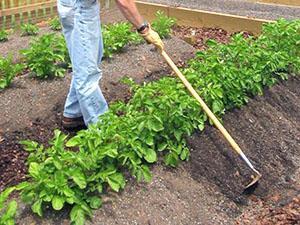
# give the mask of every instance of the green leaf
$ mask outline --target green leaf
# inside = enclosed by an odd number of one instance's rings
[[[180,155],[180,159],[183,160],[183,161],[188,159],[190,154],[189,150],[187,148],[183,148],[183,149]]]
[[[72,171],[71,176],[73,180],[80,188],[81,189],[82,189],[86,188],[87,184],[85,176],[79,169],[75,169],[77,170]]]
[[[145,150],[145,157],[144,155],[145,160],[149,163],[153,163],[157,161],[157,155],[155,151],[152,149],[148,148],[146,149]]]
[[[67,141],[66,146],[67,147],[75,147],[80,145],[81,141],[81,136],[74,136],[74,137]]]
[[[22,144],[25,150],[29,152],[33,152],[34,151],[38,148],[39,144],[36,142],[34,141],[24,140],[19,142],[21,143],[19,144]]]
[[[199,123],[198,125],[198,129],[201,131],[203,131],[205,127],[205,124],[203,123]]]
[[[159,143],[158,146],[158,151],[162,151],[165,150],[168,145],[166,142],[161,142],[163,143]]]
[[[93,209],[99,209],[101,207],[102,203],[102,200],[98,197],[94,196],[89,199],[90,203],[90,207]]]
[[[52,199],[52,205],[53,209],[57,210],[58,211],[62,209],[64,205],[65,201],[64,197],[57,195],[55,195]]]
[[[116,174],[110,175],[111,176],[107,177],[107,181],[110,186],[114,191],[119,192],[120,188],[124,188],[125,186],[125,180],[122,174],[118,173],[114,173]]]
[[[31,184],[30,183],[25,181],[26,182],[23,182],[21,183],[16,186],[16,190],[20,191],[30,186]]]
[[[17,209],[17,203],[16,201],[12,201],[8,204],[5,215],[9,217],[14,217],[16,215]]]
[[[146,182],[151,182],[152,178],[152,177],[149,167],[145,165],[144,165],[140,168],[142,168],[142,171],[144,179]]]
[[[31,207],[32,211],[41,217],[42,217],[42,200],[37,200]]]
[[[73,224],[78,225],[84,225],[85,221],[85,212],[79,205],[75,205],[72,209],[70,213],[70,217]]]
[[[65,196],[70,197],[74,196],[74,192],[71,188],[67,187],[64,187],[63,192]]]
[[[53,162],[55,166],[58,170],[61,170],[62,168],[62,164],[58,159],[54,159]]]
[[[10,187],[6,189],[0,194],[0,210],[3,208],[4,204],[4,203],[8,198],[11,193],[17,188],[15,187]]]
[[[167,163],[165,164],[169,166],[176,167],[178,164],[178,160],[179,162],[178,155],[176,153],[172,152],[168,154],[167,154],[164,159],[165,163]]]
[[[149,120],[148,121],[148,127],[152,130],[156,132],[158,132],[164,130],[164,126],[163,126],[162,122],[155,117]]]
[[[97,184],[97,190],[100,194],[101,193],[103,192],[103,188],[102,184]]]
[[[32,177],[37,179],[38,177],[39,179],[40,173],[39,175],[40,171],[40,165],[38,163],[34,162],[30,163],[28,171],[29,173]]]
[[[0,89],[3,89],[7,87],[7,83],[4,79],[0,79]]]
[[[212,107],[213,113],[217,113],[222,111],[223,110],[223,106],[222,102],[218,101],[214,101]]]
[[[182,136],[183,132],[180,130],[178,129],[174,131],[174,135],[176,139],[178,142],[181,141]]]
[[[149,134],[146,138],[146,144],[150,146],[154,145],[154,140],[152,136],[150,135]]]

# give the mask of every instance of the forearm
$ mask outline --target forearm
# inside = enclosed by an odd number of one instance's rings
[[[134,0],[116,0],[116,2],[120,10],[127,20],[130,22],[137,28],[142,25],[144,21],[137,8]]]

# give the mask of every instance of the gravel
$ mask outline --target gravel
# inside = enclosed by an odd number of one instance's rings
[[[300,7],[291,7],[280,5],[276,5],[256,3],[250,2],[243,0],[191,0],[142,0],[148,2],[164,4],[171,5],[169,6],[184,7],[198,9],[236,15],[254,17],[262,19],[275,20],[280,18],[293,19],[300,19]]]

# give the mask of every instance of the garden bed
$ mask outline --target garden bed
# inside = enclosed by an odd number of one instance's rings
[[[250,156],[264,176],[260,184],[252,196],[242,195],[242,186],[243,178],[240,170],[243,166],[240,161],[215,128],[209,126],[203,134],[196,134],[188,140],[191,151],[191,160],[176,169],[169,169],[162,165],[157,165],[152,168],[154,176],[153,181],[149,184],[137,184],[134,180],[130,180],[128,186],[120,195],[110,194],[104,196],[104,205],[102,209],[96,211],[90,224],[199,224],[234,224],[237,218],[240,224],[273,224],[269,221],[286,222],[283,224],[294,224],[299,217],[294,216],[295,212],[299,214],[299,208],[296,208],[290,203],[299,191],[300,168],[299,130],[300,119],[297,113],[300,104],[299,99],[300,94],[297,88],[300,83],[300,78],[292,78],[286,83],[282,83],[266,91],[266,95],[251,100],[249,105],[240,110],[235,110],[227,114],[224,119],[225,125],[245,150],[246,154]],[[18,219],[19,225],[38,224],[44,225],[68,224],[68,211],[57,213],[51,210],[46,213],[45,218],[41,219],[31,214],[30,208],[25,207]],[[293,219],[287,220],[280,218],[275,219],[272,215],[283,213],[285,217]],[[294,211],[288,211],[289,207]],[[286,110],[287,105],[290,110]]]
[[[89,224],[233,224],[239,216],[242,225],[246,221],[267,223],[269,209],[286,199],[285,208],[293,208],[297,202],[288,203],[299,193],[300,167],[300,149],[299,145],[300,119],[299,115],[300,107],[299,76],[264,91],[266,95],[253,98],[248,105],[240,110],[236,109],[228,113],[224,118],[224,124],[237,140],[245,152],[264,175],[260,185],[251,197],[242,194],[244,175],[249,175],[247,170],[216,129],[208,126],[204,132],[195,134],[187,140],[191,152],[190,161],[181,165],[178,169],[169,169],[159,163],[153,167],[154,178],[150,184],[138,184],[130,178],[128,187],[119,195],[109,193],[104,196],[104,205],[102,209],[97,210]],[[1,125],[0,159],[1,179],[0,187],[11,185],[23,180],[26,171],[24,161],[27,155],[18,142],[24,139],[30,139],[46,145],[56,128],[62,129],[60,123],[62,108],[71,76],[61,79],[42,81],[31,80],[27,75],[15,79],[12,88],[0,93],[0,105],[4,106],[0,111]],[[130,47],[109,61],[105,61],[102,68],[104,72],[102,86],[104,94],[109,101],[123,100],[127,101],[131,95],[127,86],[118,81],[127,74],[139,83],[155,80],[171,72],[156,52],[152,52],[152,46],[140,45]],[[68,224],[68,210],[56,213],[51,210],[47,211],[44,220],[32,215],[29,208],[22,205],[18,218],[18,224]],[[178,65],[182,65],[195,54],[195,49],[178,38],[174,37],[166,41],[167,50]],[[230,36],[225,31],[218,29],[196,29],[197,40],[194,46],[200,49],[205,48],[203,40],[211,37],[226,44]],[[191,32],[191,28],[177,28],[174,33],[183,38]],[[259,217],[254,214],[264,207],[264,214]],[[286,209],[285,215],[291,213]],[[298,221],[292,218],[289,222]],[[279,214],[279,208],[275,213]]]
[[[58,128],[62,129],[60,120],[62,115],[63,105],[67,94],[70,81],[70,74],[64,78],[60,79],[41,81],[32,79],[27,76],[18,77],[11,88],[0,93],[0,105],[3,106],[0,113],[1,123],[1,127],[0,134],[3,140],[0,146],[1,156],[0,162],[1,168],[1,178],[0,189],[9,184],[14,184],[23,178],[25,170],[24,161],[27,155],[18,143],[20,140],[29,139],[36,140],[46,144],[53,134],[53,130]],[[119,82],[122,77],[129,76],[139,83],[152,80],[157,79],[161,76],[170,72],[166,64],[163,64],[158,54],[152,51],[152,47],[147,45],[131,46],[125,52],[118,55],[109,61],[104,61],[102,65],[103,73],[103,78],[101,84],[103,93],[109,102],[128,99],[130,95],[128,87]],[[193,56],[195,50],[189,45],[177,38],[173,38],[166,41],[166,45],[170,53],[179,64],[187,60]],[[14,171],[18,171],[17,175]]]

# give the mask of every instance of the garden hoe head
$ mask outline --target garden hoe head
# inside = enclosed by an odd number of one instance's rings
[[[164,50],[160,52],[164,58],[169,65],[180,79],[191,94],[198,102],[201,106],[202,108],[215,125],[223,135],[224,137],[236,152],[245,162],[251,169],[256,174],[251,176],[252,177],[252,181],[245,187],[244,192],[249,192],[257,187],[258,182],[262,176],[254,167],[249,160],[242,151],[239,146],[217,118],[202,99],[198,94],[197,92],[181,72]]]
[[[245,193],[252,192],[252,190],[256,188],[260,179],[262,176],[259,172],[258,174],[254,175],[251,176],[252,180],[245,188],[244,191]]]
[[[244,190],[244,193],[250,193],[254,191],[254,190],[257,186],[259,181],[262,176],[260,172],[257,171],[246,157],[245,157],[244,161],[245,161],[255,174],[251,176],[252,180],[248,185],[247,184]]]

